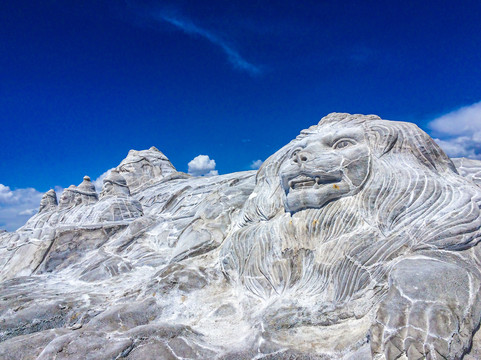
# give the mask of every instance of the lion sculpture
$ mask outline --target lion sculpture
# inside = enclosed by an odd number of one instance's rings
[[[322,119],[319,124],[301,132],[299,136],[266,160],[258,172],[255,189],[243,207],[236,222],[221,248],[221,267],[228,280],[252,296],[271,304],[277,299],[284,305],[264,314],[267,325],[290,328],[303,325],[330,326],[348,319],[370,318],[370,329],[367,336],[373,358],[380,359],[410,358],[459,359],[469,350],[474,332],[479,327],[481,312],[479,293],[481,281],[479,242],[481,238],[481,188],[459,175],[451,161],[429,136],[412,123],[386,121],[372,115],[366,116],[333,113]]]

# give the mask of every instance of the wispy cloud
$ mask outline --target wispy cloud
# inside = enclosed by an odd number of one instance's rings
[[[220,47],[227,56],[228,60],[236,69],[245,71],[252,75],[257,75],[261,73],[261,69],[260,67],[249,62],[242,57],[239,52],[224,39],[218,35],[208,30],[201,28],[188,19],[178,16],[174,16],[163,12],[159,12],[153,17],[157,20],[166,22],[181,30],[185,33],[191,35],[196,35],[206,39],[213,44]]]
[[[40,192],[32,188],[17,189],[13,190],[8,186],[0,184],[0,229],[11,231],[15,230],[21,226],[33,215],[37,212],[43,193]]]
[[[256,170],[260,168],[263,163],[263,161],[259,159],[258,160],[252,161],[251,165],[250,163],[250,168],[254,170]]]
[[[434,136],[436,141],[450,157],[466,157],[481,160],[481,101],[471,105],[462,107],[439,117],[430,122],[428,126]]]

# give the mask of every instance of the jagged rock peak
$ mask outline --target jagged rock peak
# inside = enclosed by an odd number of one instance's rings
[[[137,150],[133,149],[129,150],[128,155],[122,162],[121,164],[125,162],[132,162],[139,161],[145,158],[153,162],[157,162],[161,161],[166,169],[170,168],[175,170],[175,168],[170,162],[167,156],[154,146],[153,146],[146,150]]]
[[[151,147],[150,149],[138,151],[136,150],[130,150],[127,157],[123,160],[115,170],[124,177],[132,193],[135,193],[146,186],[156,183],[165,177],[177,171],[167,157],[155,147]]]
[[[55,190],[51,189],[45,193],[42,198],[40,202],[39,213],[46,212],[57,208],[58,205],[57,198]]]

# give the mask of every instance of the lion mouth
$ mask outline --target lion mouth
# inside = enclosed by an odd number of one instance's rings
[[[315,187],[321,185],[337,182],[339,179],[333,176],[314,176],[312,177],[304,175],[300,175],[288,181],[289,188],[296,190],[297,189],[302,189]]]

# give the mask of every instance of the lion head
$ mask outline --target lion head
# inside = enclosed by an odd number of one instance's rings
[[[334,113],[327,116],[316,125],[302,131],[300,135],[266,160],[258,172],[255,189],[245,204],[224,243],[221,252],[222,268],[228,279],[243,285],[251,293],[263,298],[289,293],[297,295],[301,293],[317,296],[322,303],[338,305],[365,295],[367,290],[382,287],[386,272],[398,257],[419,251],[462,250],[472,247],[481,239],[478,229],[481,225],[481,193],[479,188],[458,174],[452,162],[429,136],[412,123],[387,121],[372,115],[367,116]]]
[[[341,128],[334,126],[325,126],[324,131],[315,133],[297,140],[285,155],[287,156],[280,165],[278,172],[282,188],[285,192],[284,205],[286,211],[295,212],[308,208],[321,208],[328,202],[347,196],[351,196],[359,192],[366,181],[370,172],[371,154],[369,144],[364,131],[359,125],[349,125]]]

